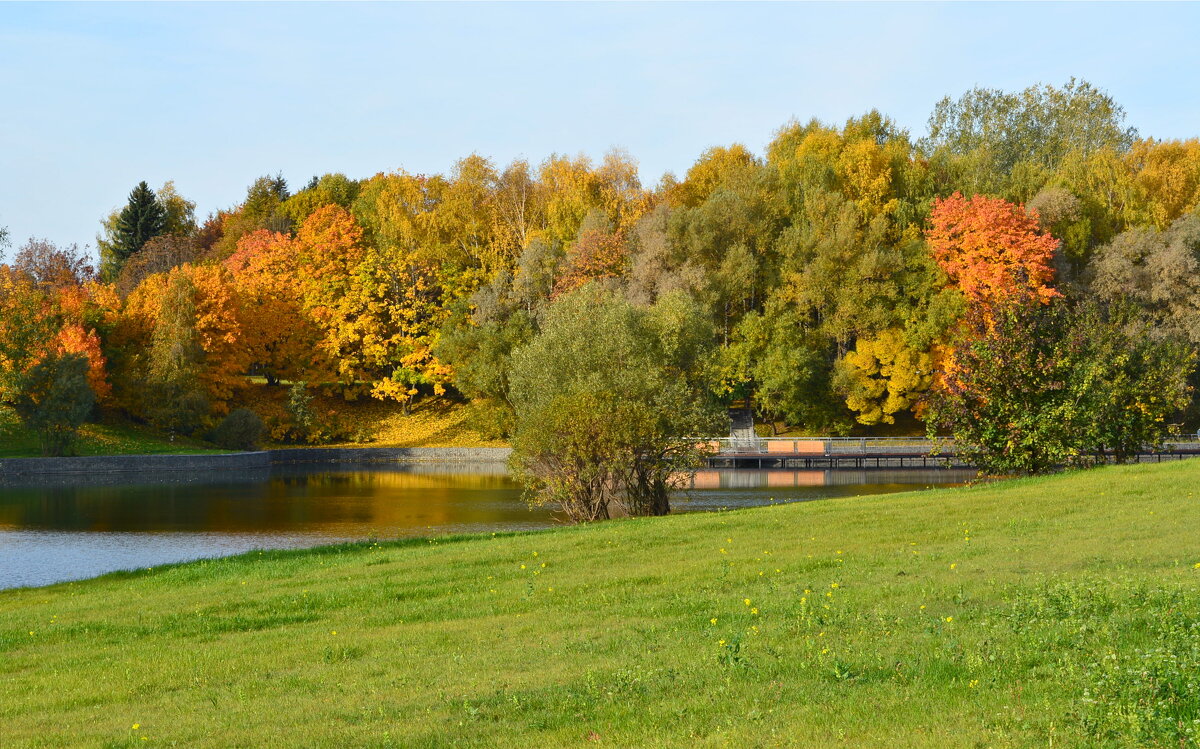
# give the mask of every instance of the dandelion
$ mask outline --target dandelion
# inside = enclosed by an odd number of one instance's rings
[[[837,589],[841,586],[836,582],[834,582],[830,584],[831,589]]]
[[[953,616],[948,616],[943,620],[947,623],[951,623],[953,620]]]
[[[722,554],[727,554],[726,549],[722,548],[720,550],[721,555]]]
[[[743,604],[749,607],[751,603],[751,599],[747,598],[745,598],[743,602],[745,603]]]
[[[536,551],[535,550],[532,554],[533,557],[537,557],[538,556],[538,552]]]
[[[754,607],[756,608],[751,608],[751,612],[749,612],[753,615],[758,615],[759,611],[758,608]]]
[[[710,624],[715,625],[716,625],[718,621],[716,617],[710,619]]]
[[[526,565],[525,564],[521,564],[519,568],[523,570],[526,569]]]
[[[718,645],[722,647],[726,644],[726,640],[722,639],[718,641]]]
[[[978,679],[974,679],[969,682],[968,687],[973,689],[974,688],[978,685],[979,681]]]
[[[957,567],[957,563],[951,563],[950,566],[951,571]]]
[[[132,726],[131,730],[139,730],[140,726],[140,723],[134,723]]]
[[[329,633],[334,636],[336,636],[338,631],[334,630]]]

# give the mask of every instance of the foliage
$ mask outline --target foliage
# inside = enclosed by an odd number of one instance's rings
[[[921,147],[943,179],[955,189],[973,193],[997,194],[1009,199],[1027,200],[1072,156],[1087,158],[1101,150],[1123,155],[1137,139],[1137,130],[1124,124],[1125,112],[1108,94],[1083,81],[1072,78],[1063,86],[1033,85],[1018,93],[976,87],[955,100],[947,97],[938,102],[929,120],[929,134]]]
[[[1088,465],[1102,459],[1129,460],[1143,447],[1158,445],[1166,435],[1166,419],[1188,403],[1187,376],[1194,366],[1195,354],[1176,342],[1156,340],[1146,334],[1145,326],[1123,310],[1110,311],[1092,304],[1070,309],[1064,301],[1046,305],[1026,300],[986,313],[977,309],[968,314],[966,326],[943,363],[943,371],[931,396],[928,426],[931,437],[943,429],[954,435],[956,454],[993,474],[1046,472],[1060,466]]]
[[[223,418],[219,424],[209,433],[208,440],[223,448],[238,450],[253,450],[257,448],[264,432],[264,424],[260,417],[254,412],[245,408],[239,408],[233,410]]]
[[[1053,236],[1041,232],[1035,217],[1028,215],[1018,206],[1003,200],[977,195],[968,200],[957,193],[948,198],[935,201],[927,236],[931,255],[972,304],[992,305],[1030,296],[1044,302],[1060,295],[1052,286],[1053,272],[1051,260],[1059,244]]]
[[[294,439],[282,392],[245,388],[247,377],[263,377],[270,386],[302,380],[343,399],[328,406],[335,414],[367,394],[413,413],[424,399],[464,396],[487,434],[502,437],[515,427],[510,394],[512,352],[530,342],[559,300],[594,282],[643,309],[677,293],[690,297],[710,327],[709,389],[726,402],[746,398],[761,415],[804,431],[847,431],[855,420],[870,427],[922,418],[919,395],[947,360],[943,353],[969,308],[997,309],[1023,297],[1131,303],[1153,339],[1184,337],[1200,350],[1194,300],[1197,256],[1194,217],[1200,203],[1200,141],[1142,138],[1126,124],[1124,111],[1107,93],[1081,80],[1009,92],[978,88],[938,103],[923,139],[874,109],[840,123],[789,121],[759,155],[737,143],[707,149],[679,180],[667,174],[654,189],[641,184],[635,159],[616,149],[598,159],[558,154],[501,165],[479,154],[467,154],[442,175],[383,172],[358,180],[337,172],[314,178],[294,194],[281,174],[255,179],[240,203],[197,222],[194,205],[167,183],[156,194],[140,184],[133,202],[102,220],[100,245],[107,285],[93,282],[78,251],[34,243],[13,264],[35,280],[48,332],[32,352],[69,345],[88,350],[91,384],[104,403],[107,383],[127,414],[147,418],[139,395],[168,277],[184,275],[192,282],[199,356],[196,388],[216,418],[241,404],[257,408],[280,438]],[[157,236],[115,255],[129,211],[145,213]],[[1179,417],[1190,429],[1200,425],[1200,398]]]
[[[95,395],[87,382],[88,360],[84,355],[72,353],[46,355],[21,375],[13,401],[13,408],[24,424],[39,436],[44,456],[60,456],[69,454],[79,428],[91,414],[95,404]]]
[[[932,354],[909,348],[902,330],[889,329],[872,338],[859,338],[855,349],[839,360],[835,378],[835,387],[845,394],[847,406],[856,413],[856,420],[863,424],[894,423],[896,414],[910,409],[922,398],[933,382],[934,368]]]
[[[144,246],[126,260],[115,280],[115,286],[123,296],[127,296],[151,275],[168,272],[187,263],[194,262],[198,255],[196,244],[190,237],[169,234],[155,237],[146,242]]]
[[[100,242],[102,271],[106,278],[115,279],[128,258],[141,249],[147,241],[167,231],[167,212],[147,183],[143,180],[130,193],[127,205],[116,215],[111,227],[111,237]]]
[[[512,467],[529,482],[531,502],[555,505],[573,522],[603,519],[618,511],[632,515],[660,515],[669,511],[668,492],[680,471],[696,464],[701,452],[689,437],[710,433],[718,421],[702,377],[711,337],[695,304],[682,295],[670,295],[649,309],[638,308],[593,284],[565,296],[549,310],[539,334],[512,354],[511,397],[515,413]]]
[[[95,279],[95,272],[88,259],[75,244],[61,249],[47,239],[31,239],[20,248],[14,257],[11,266],[14,271],[24,274],[40,286],[58,289],[80,286]]]
[[[146,394],[141,409],[153,423],[168,431],[191,435],[201,430],[209,410],[209,404],[200,391],[200,376],[204,355],[196,324],[196,287],[187,275],[176,274],[164,279],[163,296],[159,299],[158,317],[155,321],[148,354],[148,364],[145,383]]]
[[[1196,304],[1200,296],[1200,213],[1182,217],[1162,231],[1151,228],[1131,229],[1119,235],[1109,244],[1098,250],[1088,273],[1088,290],[1098,298],[1112,302],[1126,300],[1135,304],[1160,334],[1181,337],[1200,351],[1200,307]]]

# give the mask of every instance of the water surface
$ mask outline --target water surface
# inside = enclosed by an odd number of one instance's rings
[[[470,466],[375,464],[367,466],[298,466],[237,473],[130,475],[12,479],[0,484],[0,588],[41,585],[93,576],[107,572],[269,548],[298,548],[344,541],[534,529],[558,524],[550,510],[529,508],[522,500],[520,487],[497,465]],[[675,512],[709,511],[842,496],[886,493],[967,481],[973,472],[906,470],[871,471],[713,470],[697,472],[672,501]]]

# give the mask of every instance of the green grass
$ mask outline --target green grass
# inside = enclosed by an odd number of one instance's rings
[[[1119,467],[953,490],[831,500],[734,512],[605,523],[532,534],[345,546],[308,551],[256,553],[42,588],[0,592],[0,744],[7,746],[337,747],[356,746],[834,746],[1196,746],[1200,731],[1200,472],[1199,460],[1152,466]]]
[[[184,438],[177,438],[173,441],[154,430],[129,423],[112,421],[104,423],[88,423],[81,428],[78,440],[74,446],[74,454],[83,456],[125,454],[186,454],[212,452],[229,452],[214,447],[210,444]],[[0,405],[0,458],[39,457],[43,454],[37,435],[22,425],[11,407]]]

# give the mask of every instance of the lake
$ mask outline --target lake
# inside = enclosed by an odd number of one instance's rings
[[[143,475],[115,474],[87,479],[57,477],[0,482],[0,589],[80,579],[115,571],[270,548],[298,548],[346,541],[537,529],[559,524],[548,509],[530,509],[522,500],[520,486],[506,475],[503,465],[383,464],[332,467],[327,465],[279,466],[257,472]],[[675,512],[711,511],[842,496],[876,494],[958,484],[971,479],[975,472],[946,470],[813,470],[706,470],[695,473],[672,501]]]

